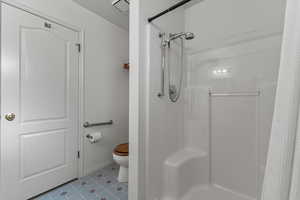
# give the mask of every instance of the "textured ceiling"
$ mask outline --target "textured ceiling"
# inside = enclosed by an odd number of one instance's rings
[[[129,14],[127,13],[123,13],[117,9],[113,6],[112,5],[112,1],[114,0],[72,0],[77,3],[83,7],[89,10],[106,19],[112,23],[124,29],[128,30],[129,28]],[[204,0],[193,0],[186,5],[183,7],[187,8],[192,6]],[[170,6],[182,0],[168,0],[170,5]],[[161,11],[167,9],[167,7],[163,8],[160,8]],[[158,1],[168,1],[166,0],[155,0]],[[151,1],[153,0],[148,0]]]
[[[128,30],[129,24],[129,18],[128,13],[123,13],[112,6],[112,0],[72,0],[75,2],[89,10],[106,19],[112,23],[124,29]]]

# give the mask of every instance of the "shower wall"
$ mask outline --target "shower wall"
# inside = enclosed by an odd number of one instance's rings
[[[161,76],[160,41],[158,35],[162,30],[153,27],[149,27],[148,31],[151,43],[150,51],[151,51],[149,62],[149,83],[148,87],[149,91],[148,102],[148,109],[149,117],[148,132],[146,140],[147,142],[147,162],[146,166],[147,170],[147,181],[148,185],[147,190],[147,198],[152,200],[158,198],[162,192],[163,183],[162,185],[163,168],[163,164],[167,158],[179,149],[183,147],[183,125],[184,121],[183,114],[183,99],[174,104],[169,103],[168,96],[160,98],[157,96],[160,91],[161,83]],[[165,86],[166,96],[169,89]]]
[[[205,153],[208,157],[209,184],[222,188],[243,196],[258,199],[260,195],[265,165],[275,97],[278,70],[280,62],[280,52],[285,6],[285,0],[277,0],[273,1],[263,0],[246,1],[232,0],[226,1],[210,0],[198,4],[185,10],[185,30],[196,34],[196,38],[192,41],[187,43],[187,83],[185,91],[185,103],[184,146]]]
[[[206,152],[210,158],[210,183],[252,197],[257,197],[261,186],[265,165],[266,156],[272,119],[278,68],[279,64],[281,36],[274,36],[272,37],[258,40],[216,50],[212,50],[204,53],[199,53],[189,56],[188,81],[188,86],[186,90],[185,115],[185,146],[191,148]]]
[[[209,0],[186,6],[162,17],[150,24],[145,23],[142,30],[145,34],[145,64],[143,94],[145,94],[145,158],[145,195],[147,200],[163,200],[196,199],[184,197],[191,191],[199,186],[214,186],[234,194],[242,199],[259,199],[264,170],[273,110],[279,63],[285,4],[285,0],[255,0],[251,1],[231,0],[224,1],[214,0]],[[185,61],[184,88],[180,101],[174,104],[170,102],[167,96],[158,99],[157,95],[160,91],[161,65],[160,32],[173,33],[185,31],[195,33],[196,39],[185,42],[186,57]],[[142,0],[142,11],[148,17],[174,4],[174,1],[154,1]],[[172,67],[179,67],[179,46],[174,44],[171,54]]]
[[[184,9],[180,9],[177,11],[169,14],[152,22],[151,24],[146,23],[143,30],[145,34],[145,47],[146,51],[145,56],[145,64],[146,68],[144,72],[145,89],[142,89],[145,94],[146,129],[145,142],[145,162],[145,171],[146,176],[145,187],[145,199],[150,200],[154,200],[159,199],[162,189],[163,163],[167,158],[183,146],[183,138],[181,137],[183,132],[183,99],[174,104],[170,104],[167,96],[160,98],[157,96],[160,91],[161,85],[161,54],[159,33],[167,33],[180,32],[184,30]],[[156,0],[152,1],[146,0],[142,0],[145,17],[143,20],[146,20],[146,18],[154,15],[173,4],[174,0]],[[167,87],[165,87],[166,95],[167,93]]]

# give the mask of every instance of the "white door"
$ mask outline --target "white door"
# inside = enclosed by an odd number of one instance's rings
[[[78,40],[78,33],[62,26],[13,7],[2,4],[1,51],[2,58],[1,63],[1,191],[1,200],[24,200],[34,196],[73,179],[77,177],[78,123],[78,72],[79,54],[76,44]]]

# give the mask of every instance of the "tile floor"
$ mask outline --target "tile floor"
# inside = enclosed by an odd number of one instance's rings
[[[88,176],[81,178],[80,179],[55,189],[45,194],[34,199],[35,200],[128,200],[128,183],[120,183],[117,181],[118,167],[116,164],[112,164],[97,172]]]

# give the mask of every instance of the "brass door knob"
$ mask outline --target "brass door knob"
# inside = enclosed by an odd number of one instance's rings
[[[16,115],[14,113],[10,113],[5,115],[5,119],[9,121],[13,121],[15,119]]]

